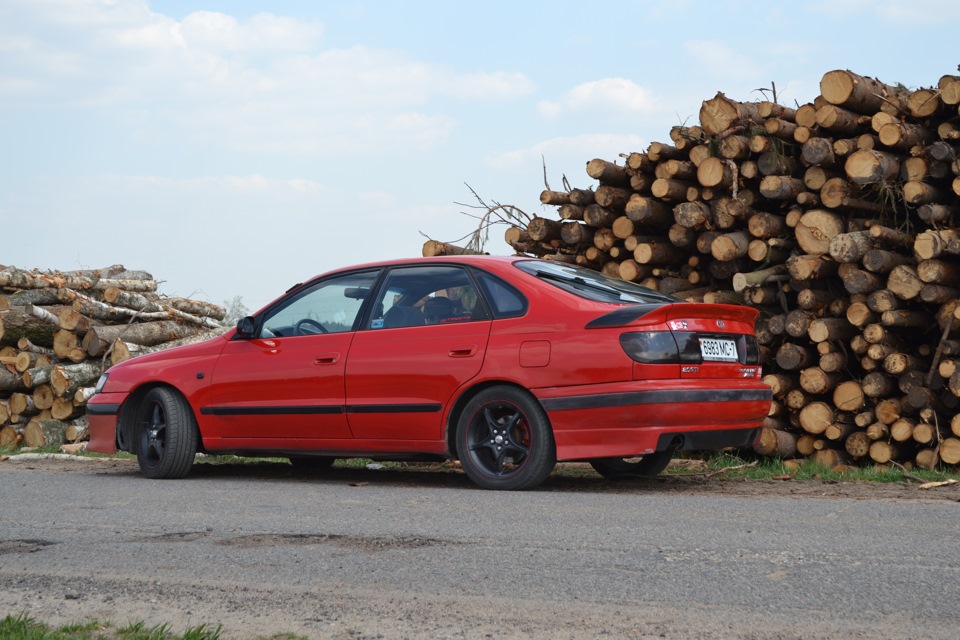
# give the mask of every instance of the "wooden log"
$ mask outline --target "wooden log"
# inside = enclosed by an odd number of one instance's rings
[[[932,89],[921,88],[910,93],[906,102],[907,108],[911,116],[918,119],[928,118],[934,115],[940,110],[943,105],[939,99],[938,93]]]
[[[868,455],[871,441],[865,431],[856,431],[847,436],[844,442],[844,449],[852,458],[859,459]]]
[[[898,266],[908,263],[909,258],[902,254],[890,251],[879,249],[870,249],[863,254],[861,261],[865,269],[873,273],[883,274],[888,273]]]
[[[846,233],[841,233],[832,238],[828,246],[828,251],[831,257],[838,262],[854,263],[861,261],[867,251],[875,247],[876,241],[869,231],[855,231]]]
[[[596,204],[591,204],[585,208],[583,216],[583,222],[587,225],[595,228],[610,227],[619,215],[615,210]]]
[[[933,132],[927,127],[906,122],[894,121],[883,125],[877,133],[881,143],[889,147],[907,151],[913,147],[919,145],[925,146],[933,141]]]
[[[757,160],[757,167],[760,173],[765,176],[772,175],[794,175],[800,172],[801,166],[798,160],[792,156],[781,153],[777,151],[770,151],[760,155]]]
[[[882,212],[882,205],[867,200],[859,196],[859,191],[845,180],[839,177],[834,177],[825,181],[820,190],[820,200],[824,207],[834,209],[842,206],[869,212]]]
[[[24,430],[24,444],[30,447],[61,446],[65,441],[66,424],[62,420],[48,419],[38,419],[34,418],[28,422]]]
[[[697,168],[696,177],[697,182],[704,187],[713,188],[724,188],[729,187],[735,182],[736,166],[732,160],[728,160],[721,158],[712,156],[703,159],[699,164]]]
[[[676,247],[669,243],[660,242],[656,243],[642,243],[637,246],[634,252],[634,260],[641,264],[682,264],[687,261],[688,255],[681,249]]]
[[[586,174],[604,184],[619,187],[625,187],[629,186],[630,176],[627,174],[626,167],[597,158],[588,161],[586,165]]]
[[[786,430],[763,427],[757,443],[754,447],[754,451],[758,454],[764,456],[771,456],[779,458],[790,458],[796,455],[797,451],[797,435]]]
[[[663,202],[634,193],[626,203],[624,212],[627,217],[640,225],[665,229],[670,227],[674,222],[673,212]]]
[[[570,203],[570,197],[568,192],[561,192],[549,190],[543,190],[540,195],[540,200],[542,204],[556,206],[562,206]]]
[[[953,246],[960,243],[960,230],[954,229],[931,229],[923,232],[916,236],[913,246],[914,253],[921,260],[927,260],[936,258],[946,253],[956,255],[960,252],[953,250]]]
[[[833,143],[829,138],[814,137],[809,139],[802,145],[801,152],[801,157],[808,166],[830,167],[836,164],[836,156]]]
[[[548,242],[551,240],[559,240],[561,228],[559,221],[540,217],[535,217],[527,224],[527,232],[532,241],[539,242]]]
[[[887,281],[883,276],[879,275],[860,269],[857,264],[851,263],[841,263],[838,267],[838,274],[847,292],[853,295],[861,295],[882,289]]]
[[[854,380],[846,380],[840,382],[834,387],[832,397],[834,405],[841,411],[850,412],[858,411],[866,405],[866,397],[860,383]]]
[[[198,332],[195,327],[171,321],[159,321],[144,323],[136,323],[128,325],[108,325],[93,327],[83,338],[83,349],[92,356],[102,355],[114,340],[121,337],[124,341],[146,346],[150,346],[189,336]]]
[[[595,191],[595,204],[609,209],[622,210],[633,193],[633,189],[617,187],[605,184],[601,184]]]
[[[870,116],[865,116],[832,104],[827,104],[818,108],[816,112],[816,121],[817,125],[836,134],[849,135],[860,133],[871,120]]]
[[[791,276],[798,281],[803,281],[814,280],[835,275],[838,267],[837,263],[827,256],[821,255],[796,255],[788,259],[786,265]]]
[[[718,236],[713,242],[711,246],[711,252],[714,258],[721,261],[731,261],[746,256],[749,247],[750,237],[748,231],[737,231]]]
[[[911,180],[904,183],[902,189],[904,201],[912,205],[922,205],[937,202],[948,202],[953,200],[953,194],[948,188],[930,184],[916,180]]]
[[[917,298],[924,284],[920,279],[915,268],[907,264],[903,264],[896,267],[890,271],[886,288],[903,300],[912,300]]]
[[[901,447],[895,443],[878,440],[871,443],[869,451],[869,457],[875,462],[879,464],[885,464],[901,458]]]
[[[655,180],[651,188],[651,192],[653,196],[665,201],[679,202],[683,202],[687,201],[687,196],[688,188],[695,185],[686,181],[660,178]]]
[[[944,463],[954,465],[960,463],[960,438],[954,437],[948,437],[941,442],[939,450],[940,458]]]
[[[836,419],[835,411],[828,403],[820,401],[810,403],[801,409],[799,416],[800,425],[805,432],[814,435],[820,435],[824,433],[829,425],[834,423]]]
[[[899,92],[897,88],[883,83],[878,80],[862,76],[846,70],[835,70],[826,73],[822,78],[820,83],[821,95],[828,103],[841,106],[861,114],[872,114],[881,110],[886,100],[892,98]]]
[[[727,98],[722,92],[718,92],[714,98],[703,102],[699,114],[701,128],[708,135],[716,136],[723,133],[735,125],[746,122],[752,122],[758,124],[762,124],[764,120],[759,114],[758,105],[754,103],[742,103]]]
[[[814,361],[815,357],[810,349],[798,344],[784,342],[778,349],[775,357],[778,366],[782,369],[788,371],[798,371],[811,365]]]
[[[93,384],[101,376],[102,370],[99,362],[87,362],[70,365],[56,365],[50,370],[49,381],[55,393],[59,397],[72,396],[78,389]]]
[[[762,195],[768,199],[777,200],[792,200],[805,191],[806,187],[802,179],[789,176],[771,175],[767,175],[761,180],[759,188]]]
[[[883,373],[875,371],[867,374],[860,383],[865,396],[875,399],[889,397],[896,389],[896,384],[894,379]]]
[[[802,215],[795,230],[797,243],[806,255],[820,255],[828,253],[830,244],[833,238],[846,231],[846,222],[842,216],[826,210],[817,209],[806,212]]]
[[[52,346],[53,335],[58,329],[57,325],[47,319],[41,318],[28,312],[26,306],[13,306],[0,310],[0,345],[16,345],[21,338],[25,338],[33,343],[47,347]]]
[[[833,372],[827,372],[816,366],[801,369],[800,376],[800,385],[803,390],[815,395],[820,395],[832,391],[841,380],[841,374]]]
[[[848,322],[845,318],[818,318],[811,321],[807,329],[807,333],[812,341],[816,343],[828,341],[836,341],[847,340],[858,332],[856,327]]]
[[[649,146],[646,153],[651,162],[655,163],[671,159],[683,159],[686,154],[672,145],[660,142],[652,142]]]
[[[938,83],[938,87],[940,94],[940,98],[943,103],[947,105],[955,105],[960,104],[960,76],[945,75],[940,78]]]

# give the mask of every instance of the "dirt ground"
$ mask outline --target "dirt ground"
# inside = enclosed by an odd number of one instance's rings
[[[559,463],[556,471],[539,490],[548,491],[600,491],[608,493],[647,491],[755,497],[840,498],[862,500],[960,501],[960,483],[922,489],[920,482],[910,481],[884,483],[877,482],[798,480],[788,476],[761,480],[724,477],[722,473],[711,472],[696,460],[674,460],[664,474],[652,479],[637,479],[612,482],[602,479],[585,463]],[[431,485],[446,484],[472,486],[454,462],[438,464],[413,464],[394,470],[377,469],[375,475],[364,469],[336,469],[328,473],[339,480],[349,482],[408,483],[422,481]],[[20,455],[10,463],[30,465],[51,473],[77,472],[77,464],[85,464],[85,460],[95,464],[98,473],[138,473],[136,460],[126,458],[85,458],[60,454]],[[211,464],[200,461],[193,469],[192,474],[229,476],[235,473],[262,478],[282,478],[297,474],[289,465],[281,462]]]

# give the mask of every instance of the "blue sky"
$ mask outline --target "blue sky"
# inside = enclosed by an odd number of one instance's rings
[[[347,264],[419,255],[425,236],[452,242],[474,230],[471,187],[485,199],[555,218],[555,211],[538,204],[545,176],[552,188],[594,186],[583,168],[592,157],[610,160],[667,139],[671,125],[696,123],[700,104],[719,90],[741,101],[766,99],[757,89],[776,85],[781,103],[811,102],[826,71],[843,68],[913,88],[935,85],[942,74],[957,73],[956,25],[960,23],[960,3],[953,1],[834,0],[784,3],[664,1],[551,2],[285,1],[1,0],[0,16],[0,265],[63,270],[123,264],[163,279],[162,293],[220,302],[238,295],[254,310],[305,277]],[[487,248],[491,253],[510,253],[497,227]]]

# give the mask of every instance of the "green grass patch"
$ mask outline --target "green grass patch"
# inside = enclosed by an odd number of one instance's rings
[[[177,633],[171,630],[171,625],[165,623],[148,627],[144,622],[136,622],[121,626],[108,622],[95,621],[71,623],[54,628],[22,613],[16,616],[8,615],[0,621],[0,637],[4,640],[217,640],[221,637],[222,629],[220,625],[211,625],[203,624],[186,629],[183,633]],[[258,636],[251,640],[307,640],[306,637],[288,632],[281,632],[267,636]]]

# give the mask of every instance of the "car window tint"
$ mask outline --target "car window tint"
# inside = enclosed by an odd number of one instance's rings
[[[586,299],[602,302],[629,303],[676,302],[679,298],[658,292],[631,282],[609,277],[592,270],[568,264],[546,260],[527,260],[514,263],[517,268],[532,275],[549,284]]]
[[[329,278],[299,291],[268,312],[261,325],[260,337],[308,335],[349,331],[353,328],[365,300],[370,291],[379,272],[374,270]]]
[[[527,302],[523,295],[511,285],[487,272],[477,271],[476,276],[493,309],[494,317],[499,318],[516,317],[521,316],[526,312]]]
[[[465,269],[457,266],[439,265],[423,266],[393,268],[387,275],[382,292],[373,308],[369,327],[373,329],[383,329],[464,322],[485,318],[477,292]]]

